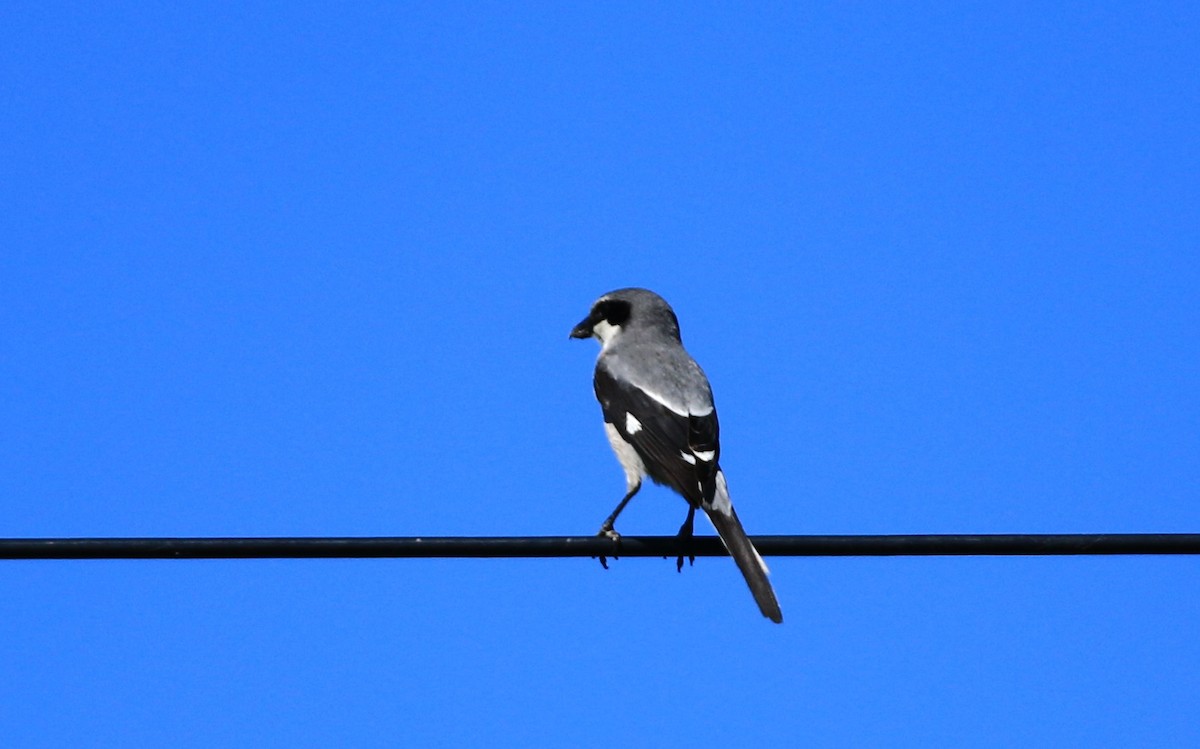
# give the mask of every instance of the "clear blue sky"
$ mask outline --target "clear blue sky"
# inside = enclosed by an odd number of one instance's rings
[[[568,535],[593,533],[624,489],[590,387],[596,344],[566,338],[596,296],[617,286],[649,286],[669,298],[716,391],[731,492],[750,533],[1200,532],[1200,14],[1195,3],[694,5],[336,4],[243,2],[165,9],[144,3],[8,5],[0,32],[0,536],[417,535]],[[729,560],[705,559],[678,575],[671,560],[621,559],[606,573],[592,560],[0,562],[0,736],[11,747],[774,746],[1200,746],[1200,559],[1119,558],[770,559],[786,624],[763,621]],[[627,534],[672,534],[685,508],[668,490],[646,489],[618,526]]]

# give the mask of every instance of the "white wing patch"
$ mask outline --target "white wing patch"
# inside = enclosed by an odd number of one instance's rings
[[[705,462],[711,462],[715,457],[715,451],[693,451],[695,458]],[[694,463],[695,459],[688,462]]]
[[[642,429],[642,423],[631,413],[626,412],[626,432],[631,435],[635,434]]]
[[[686,462],[692,465],[696,465],[696,457],[692,454],[688,452],[684,451],[680,451],[680,457]]]

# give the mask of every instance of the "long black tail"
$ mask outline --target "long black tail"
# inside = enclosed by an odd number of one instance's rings
[[[781,609],[769,580],[767,566],[746,534],[730,501],[723,474],[718,471],[716,492],[711,506],[703,507],[727,549],[743,575],[763,615],[776,623],[781,623],[783,619]]]

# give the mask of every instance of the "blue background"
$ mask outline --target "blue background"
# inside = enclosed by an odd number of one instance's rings
[[[249,2],[161,8],[142,3],[7,5],[0,28],[0,536],[419,535],[580,535],[593,533],[624,489],[590,389],[596,346],[566,336],[600,293],[630,284],[655,288],[675,305],[689,349],[708,370],[722,415],[724,468],[750,533],[1200,532],[1200,14],[1195,3],[739,4],[283,4]],[[670,561],[622,558],[606,573],[592,560],[0,562],[0,732],[7,746],[831,746],[1195,746],[1200,744],[1200,568],[1195,558],[769,559],[787,622],[778,628],[761,619],[731,562],[705,558],[679,576]],[[671,534],[683,518],[683,502],[656,487],[637,497],[618,526],[627,534]]]

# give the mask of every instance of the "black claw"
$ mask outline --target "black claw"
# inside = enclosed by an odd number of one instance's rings
[[[677,572],[681,573],[684,563],[685,555],[680,555],[677,559]],[[687,555],[689,566],[694,566],[695,557],[691,555]]]
[[[689,512],[677,535],[683,545],[689,546],[694,534],[694,521],[695,507],[689,507]],[[677,558],[677,572],[682,572],[684,558],[685,554],[680,554]],[[694,566],[695,556],[691,554],[686,554],[690,566]]]
[[[615,531],[607,522],[600,530],[597,535],[601,537],[606,537],[611,539],[614,543],[614,547],[619,548],[620,534]],[[606,556],[602,555],[598,557],[602,566],[605,570],[609,569]],[[615,554],[611,557],[615,560],[619,558]]]

